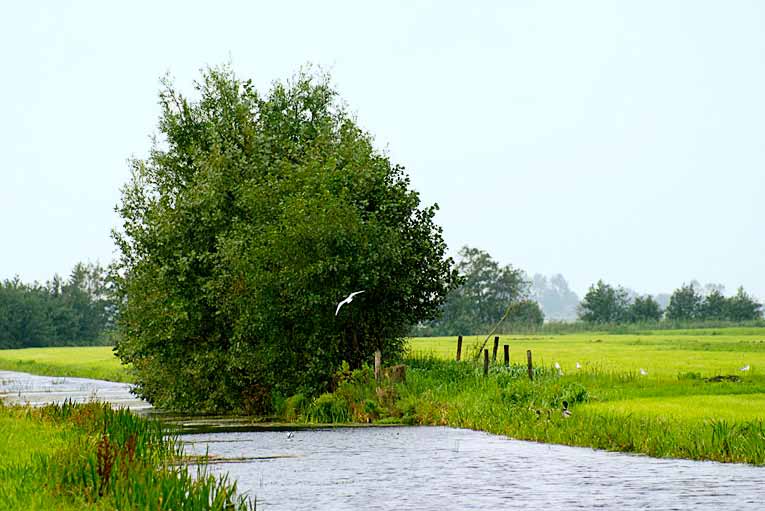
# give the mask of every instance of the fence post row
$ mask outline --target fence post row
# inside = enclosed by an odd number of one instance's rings
[[[458,336],[457,344],[456,361],[460,361],[461,359],[461,354],[463,337],[461,336],[462,335]]]
[[[496,363],[498,349],[499,343],[499,336],[495,336],[494,340],[492,356],[492,363]]]
[[[484,366],[483,368],[484,376],[488,376],[489,364],[489,353],[488,349],[484,349]]]
[[[509,366],[510,356],[510,347],[507,343],[504,346],[504,365],[505,367]]]

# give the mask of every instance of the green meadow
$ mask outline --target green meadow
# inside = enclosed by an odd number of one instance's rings
[[[580,413],[603,415],[610,414],[694,421],[714,420],[745,421],[765,419],[765,328],[711,328],[667,331],[660,330],[623,334],[595,332],[539,336],[500,336],[498,359],[502,357],[502,344],[510,345],[511,363],[525,364],[527,350],[531,350],[534,364],[546,367],[558,363],[561,369],[560,380],[582,383],[591,394],[587,403],[580,407]],[[456,337],[416,338],[410,341],[410,353],[415,356],[433,356],[444,359],[454,359],[456,352]],[[463,358],[470,357],[477,345],[482,344],[486,336],[470,336],[463,339]],[[714,376],[734,376],[741,381],[714,381]],[[486,345],[493,349],[493,336]],[[748,365],[749,371],[740,371]]]
[[[107,346],[77,347],[33,348],[0,350],[0,370],[16,371],[49,376],[65,376],[89,378],[123,382],[130,382],[130,376],[128,371],[115,356],[111,347]]]
[[[711,376],[719,374],[741,374],[740,368],[750,364],[748,375],[765,374],[765,328],[723,328],[693,330],[653,331],[649,330],[632,334],[614,334],[594,332],[539,336],[500,336],[500,348],[498,357],[502,357],[502,344],[510,344],[511,362],[526,363],[526,350],[532,350],[534,362],[541,365],[552,365],[557,361],[565,374],[575,373],[577,361],[587,371],[629,373],[644,369],[650,378],[676,379],[678,374],[697,372],[704,376]],[[410,349],[412,354],[434,356],[451,359],[456,355],[456,337],[411,338]],[[463,359],[470,354],[473,347],[484,340],[486,336],[468,336],[463,339]],[[492,349],[493,337],[487,344],[487,348]]]

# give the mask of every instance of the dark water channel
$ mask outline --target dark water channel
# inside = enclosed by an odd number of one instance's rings
[[[745,465],[658,459],[570,447],[523,442],[479,432],[439,427],[387,427],[383,428],[347,428],[287,431],[245,431],[221,433],[188,434],[182,437],[190,454],[211,454],[219,460],[209,467],[215,473],[227,473],[238,482],[239,490],[257,498],[258,510],[429,510],[576,509],[765,510],[765,468]],[[68,398],[78,401],[97,399],[145,412],[151,407],[131,395],[126,384],[76,378],[55,378],[0,371],[0,399],[36,405]]]

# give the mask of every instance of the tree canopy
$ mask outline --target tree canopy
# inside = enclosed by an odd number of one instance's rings
[[[132,161],[132,180],[125,186],[118,210],[124,222],[122,231],[114,234],[121,255],[114,267],[121,299],[119,357],[134,366],[140,395],[159,405],[178,409],[267,411],[273,395],[324,390],[333,371],[345,360],[353,367],[369,360],[376,348],[393,357],[403,350],[403,337],[414,323],[433,318],[457,278],[434,216],[437,206],[423,207],[403,168],[373,148],[372,140],[341,107],[327,77],[301,73],[289,83],[276,83],[268,93],[259,95],[250,81],[240,81],[229,68],[205,70],[195,87],[199,99],[188,99],[166,81],[161,94],[160,136],[147,159]],[[365,291],[335,315],[337,303],[355,290]]]

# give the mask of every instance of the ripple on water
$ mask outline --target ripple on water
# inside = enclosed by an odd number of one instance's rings
[[[744,465],[657,459],[562,446],[516,441],[485,433],[447,428],[411,428],[407,427],[299,431],[289,440],[284,432],[224,433],[188,436],[191,451],[229,457],[265,456],[276,453],[296,455],[291,458],[281,458],[212,467],[215,472],[227,472],[238,481],[239,489],[257,497],[259,510],[323,509],[420,509],[424,510],[465,509],[487,510],[540,508],[561,509],[762,509],[765,494],[760,485],[765,469]]]

